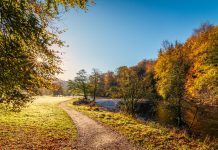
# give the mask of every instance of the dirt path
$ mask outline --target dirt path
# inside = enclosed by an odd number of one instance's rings
[[[67,106],[67,102],[62,102],[60,105],[61,108],[67,112],[72,119],[76,125],[78,131],[78,135],[77,144],[75,149],[80,150],[139,150],[136,148],[128,142],[125,138],[111,130],[103,126],[102,125],[79,112]]]

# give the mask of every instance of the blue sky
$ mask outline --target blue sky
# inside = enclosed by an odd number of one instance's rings
[[[58,77],[64,80],[73,79],[78,71],[81,69],[85,69],[89,74],[93,68],[97,68],[103,72],[110,70],[114,70],[118,67],[124,65],[130,66],[136,64],[143,59],[155,59],[161,46],[162,40],[168,40],[173,43],[176,40],[183,42],[193,33],[193,29],[197,28],[203,22],[208,21],[213,24],[218,24],[218,0],[95,0],[96,5],[87,7],[90,9],[86,12],[79,10],[72,10],[62,17],[62,21],[58,22],[58,25],[63,29],[67,28],[67,31],[61,35],[61,37],[69,47],[63,47],[60,51],[66,53],[62,56],[64,73]]]

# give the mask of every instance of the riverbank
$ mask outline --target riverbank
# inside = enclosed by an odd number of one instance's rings
[[[182,101],[181,106],[183,123],[183,127],[188,129],[190,134],[194,134],[194,135],[202,137],[206,137],[208,136],[218,138],[218,107],[216,106],[199,106],[193,103],[185,101]],[[140,118],[144,120],[152,120],[161,124],[165,126],[172,126],[177,127],[177,119],[176,112],[177,114],[177,109],[173,103],[168,101],[159,101],[154,104],[152,101],[141,101],[137,103],[136,110],[136,115]],[[119,102],[122,100],[118,99],[98,98],[96,100],[96,105],[97,105],[111,111],[119,111]]]
[[[210,141],[210,139],[201,140],[190,137],[184,131],[180,131],[174,128],[168,128],[164,127],[159,124],[152,122],[142,122],[124,114],[105,111],[96,106],[82,105],[74,105],[72,104],[75,99],[69,102],[67,105],[79,111],[100,122],[123,135],[129,139],[133,143],[139,145],[148,149],[206,149],[218,149],[216,142],[218,141]]]

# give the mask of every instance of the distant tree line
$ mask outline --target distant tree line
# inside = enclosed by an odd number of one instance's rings
[[[163,41],[163,45],[159,52],[157,60],[143,60],[136,65],[131,67],[123,66],[119,67],[115,72],[110,71],[105,73],[102,73],[95,68],[89,77],[84,70],[79,71],[75,80],[69,80],[68,89],[73,94],[83,93],[85,99],[87,98],[87,94],[92,95],[94,101],[96,96],[102,97],[121,98],[125,104],[123,106],[126,112],[133,114],[135,113],[135,107],[138,101],[144,99],[148,99],[151,101],[165,100],[174,104],[177,108],[178,124],[182,124],[181,111],[181,100],[192,102],[198,105],[218,105],[218,26],[214,26],[208,23],[206,23],[194,31],[194,34],[189,37],[185,43],[181,43],[177,42],[173,43],[167,41]]]
[[[156,85],[156,81],[154,78],[154,70],[155,60],[143,60],[136,65],[131,67],[123,66],[119,67],[115,72],[109,71],[105,73],[101,73],[98,69],[94,69],[89,77],[84,69],[80,70],[74,80],[68,80],[68,92],[77,95],[83,95],[85,100],[87,98],[87,94],[91,96],[93,101],[97,97],[101,97],[120,98],[124,100],[123,107],[124,110],[131,114],[135,114],[135,107],[138,101],[142,99],[147,99],[151,100],[156,101],[160,98],[157,92],[155,85]]]
[[[42,95],[57,96],[67,96],[71,94],[67,91],[69,89],[67,88],[68,82],[63,80],[62,80],[58,79],[52,82],[52,89],[42,88],[37,89],[38,93],[38,95],[44,96]]]

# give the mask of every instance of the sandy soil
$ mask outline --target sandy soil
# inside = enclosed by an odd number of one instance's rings
[[[74,149],[79,150],[137,150],[139,149],[135,147],[131,144],[122,136],[118,134],[106,127],[105,127],[92,119],[91,119],[85,115],[67,106],[67,102],[62,102],[60,105],[61,108],[66,111],[76,125],[78,132],[77,144],[74,148]]]

